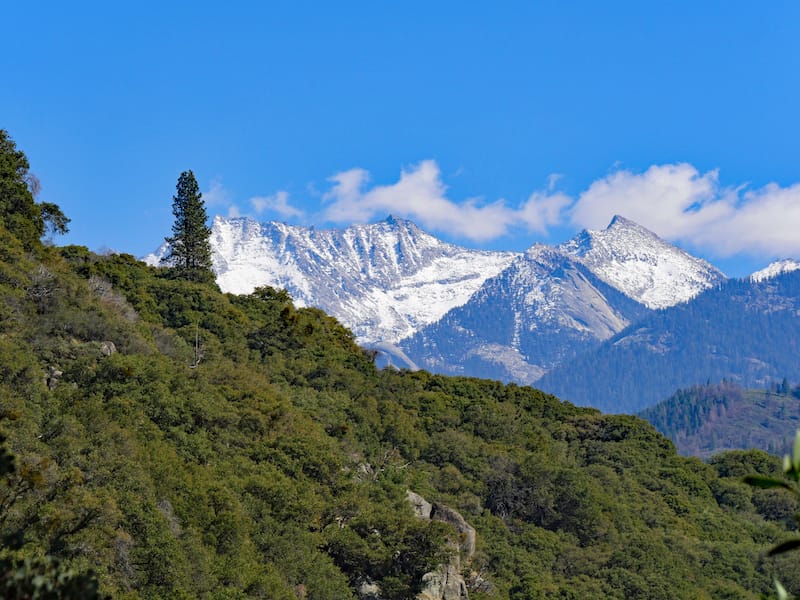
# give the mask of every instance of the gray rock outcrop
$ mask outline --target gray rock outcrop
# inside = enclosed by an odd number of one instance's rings
[[[418,518],[441,521],[450,524],[458,533],[458,539],[448,541],[453,552],[450,561],[425,574],[422,579],[423,583],[423,590],[417,595],[416,600],[468,600],[468,588],[465,580],[461,573],[463,565],[468,564],[474,554],[476,537],[474,528],[466,522],[462,515],[453,509],[441,504],[429,502],[419,494],[409,490],[407,494],[407,498]]]

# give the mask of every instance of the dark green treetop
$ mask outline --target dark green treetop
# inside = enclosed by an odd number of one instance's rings
[[[162,262],[172,266],[186,279],[206,279],[211,272],[211,252],[209,240],[211,230],[207,225],[207,215],[198,184],[193,173],[190,169],[181,173],[176,186],[177,193],[173,198],[172,209],[175,219],[172,229],[173,236],[165,238],[171,247]]]
[[[9,136],[6,130],[0,129],[0,222],[29,249],[37,245],[41,237],[48,228],[52,233],[62,234],[67,232],[69,220],[56,204],[48,203],[37,204],[34,197],[35,192],[38,188],[38,181],[29,171],[29,162],[24,153],[16,148],[16,144]]]

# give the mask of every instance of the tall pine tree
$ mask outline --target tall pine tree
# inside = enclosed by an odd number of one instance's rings
[[[211,270],[211,251],[209,241],[211,230],[207,225],[207,215],[198,184],[193,173],[190,169],[180,174],[176,188],[177,192],[173,199],[172,209],[175,219],[172,229],[173,236],[165,238],[169,245],[169,251],[161,261],[174,267],[181,277],[196,280],[206,280],[213,277]]]

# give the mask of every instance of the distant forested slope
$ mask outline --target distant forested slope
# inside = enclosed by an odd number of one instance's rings
[[[681,454],[707,457],[724,450],[758,448],[779,456],[789,452],[796,430],[800,429],[800,388],[791,389],[786,382],[764,390],[745,389],[728,381],[718,384],[699,385],[676,392],[672,397],[640,413],[641,417],[653,424],[655,428],[673,441]]]
[[[579,405],[590,405],[612,413],[633,413],[653,405],[682,388],[707,382],[719,382],[725,379],[746,387],[764,387],[785,377],[800,381],[800,275],[800,270],[763,281],[733,280],[705,292],[690,302],[656,312],[604,342],[599,348],[547,373],[535,385]]]

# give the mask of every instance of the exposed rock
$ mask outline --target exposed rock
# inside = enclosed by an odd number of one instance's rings
[[[104,341],[100,343],[100,347],[101,353],[105,356],[109,356],[117,352],[116,346],[115,346],[114,342],[110,341]]]
[[[418,518],[441,521],[449,524],[454,527],[459,534],[459,539],[449,541],[453,551],[450,562],[441,565],[435,570],[425,574],[422,579],[424,589],[416,596],[417,600],[468,600],[468,590],[466,582],[461,573],[462,561],[467,564],[474,554],[476,537],[475,531],[457,511],[442,504],[430,503],[418,494],[410,490],[407,493],[407,498]]]
[[[407,498],[413,509],[416,517],[428,520],[431,519],[431,516],[433,505],[425,500],[423,497],[410,490],[407,493]]]
[[[416,597],[417,600],[468,600],[468,593],[466,583],[459,570],[460,562],[456,554],[455,558],[448,564],[441,565],[434,571],[425,574],[422,579],[424,588]]]
[[[441,504],[433,504],[430,516],[432,520],[442,521],[451,525],[460,533],[459,549],[465,562],[471,560],[475,550],[476,533],[474,528],[466,522],[462,515],[453,509]]]
[[[56,367],[50,365],[48,369],[47,375],[45,377],[45,384],[49,390],[53,390],[59,384],[60,378],[64,373]]]
[[[365,579],[360,582],[357,588],[358,596],[360,600],[382,600],[380,593],[381,593],[380,587],[375,583],[368,579]]]

